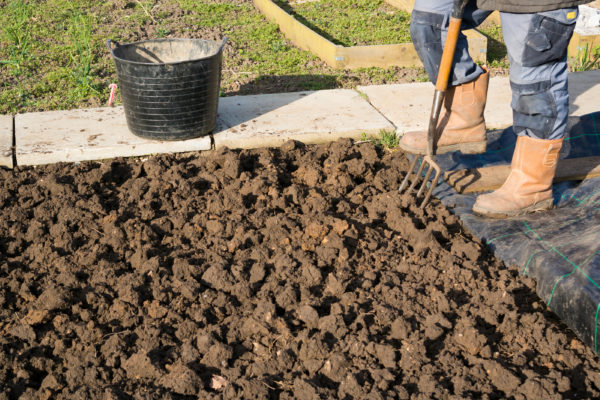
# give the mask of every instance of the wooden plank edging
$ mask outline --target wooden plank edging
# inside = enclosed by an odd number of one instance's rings
[[[335,67],[337,63],[335,59],[336,45],[331,42],[309,28],[302,24],[270,0],[253,0],[254,5],[269,20],[278,24],[280,29],[288,39],[301,49],[308,51],[316,55],[323,60],[329,65]]]
[[[352,69],[371,67],[389,68],[394,66],[401,67],[423,66],[412,43],[406,43],[382,45],[356,46],[345,47],[333,43],[306,26],[285,11],[271,0],[253,0],[254,5],[269,20],[278,24],[280,29],[288,39],[298,47],[316,55],[333,68]],[[466,33],[469,41],[469,49],[474,60],[485,62],[487,50],[487,38],[478,32],[473,31]]]

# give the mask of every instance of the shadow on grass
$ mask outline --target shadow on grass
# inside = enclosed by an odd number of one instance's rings
[[[274,3],[299,22],[309,28],[314,32],[333,43],[337,45],[348,46],[347,44],[328,33],[312,23],[304,17],[296,12],[290,5],[283,1],[275,0]]]
[[[244,95],[260,93],[262,94],[292,92],[320,90],[327,89],[333,89],[343,87],[337,76],[331,75],[312,75],[262,75],[251,81],[240,86],[239,90],[232,92],[228,92],[226,96]]]
[[[504,62],[507,57],[507,48],[504,43],[490,37],[488,37],[488,63],[496,62],[501,63],[499,62]]]
[[[508,67],[508,56],[506,44],[502,41],[497,39],[497,34],[495,35],[491,33],[484,29],[478,31],[485,36],[488,41],[487,61],[488,65],[493,66],[503,66],[505,63]]]

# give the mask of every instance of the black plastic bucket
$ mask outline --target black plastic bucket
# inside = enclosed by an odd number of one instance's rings
[[[107,44],[115,63],[121,96],[128,126],[135,135],[146,138],[164,140],[180,140],[194,138],[209,134],[215,129],[221,76],[222,50],[227,38],[220,43],[211,40],[193,39],[161,39],[122,44],[109,40]]]

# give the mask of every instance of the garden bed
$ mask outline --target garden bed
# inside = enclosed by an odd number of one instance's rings
[[[435,199],[423,212],[396,191],[408,163],[401,152],[387,152],[368,144],[342,140],[327,145],[305,146],[291,141],[277,149],[232,151],[224,149],[202,155],[190,154],[4,170],[0,170],[0,351],[0,399],[215,398],[308,399],[319,398],[502,398],[529,399],[592,398],[600,396],[600,365],[594,353],[550,313],[534,292],[533,280],[520,276],[517,268],[504,266],[462,228],[459,220]]]
[[[374,45],[404,43],[411,41],[409,30],[410,20],[410,14],[386,4],[383,0],[373,1],[328,0],[286,1],[277,0],[276,4],[280,6],[291,15],[335,44],[348,47],[358,45]]]
[[[331,38],[330,34],[325,32],[304,16],[300,15],[286,2],[267,0],[252,0],[256,7],[271,21],[275,22],[290,41],[301,49],[309,51],[317,56],[331,67],[341,69],[357,70],[373,67],[381,68],[400,67],[416,67],[422,64],[411,41],[389,44],[371,44],[346,46],[334,43],[341,40]],[[369,42],[370,33],[363,28],[364,22],[354,29],[352,25],[361,18],[356,15],[366,15],[356,10],[360,7],[349,5],[351,12],[332,12],[338,8],[336,2],[325,2],[325,7],[330,9],[333,14],[321,23],[330,29],[337,30],[339,35],[346,36],[342,31],[351,32],[355,38],[351,42],[357,41],[356,37],[362,37],[358,42]],[[487,38],[474,30],[469,30],[464,32],[469,41],[469,50],[474,60],[485,63],[487,48]],[[319,5],[306,5],[302,2],[300,8],[307,10],[318,9]],[[317,19],[318,12],[311,11],[306,13]],[[391,41],[396,35],[388,35]],[[402,22],[400,27],[405,26],[407,22]],[[341,27],[339,31],[335,26]],[[374,3],[378,5],[383,3]]]

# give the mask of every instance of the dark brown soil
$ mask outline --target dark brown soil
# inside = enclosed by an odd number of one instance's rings
[[[464,232],[457,218],[435,201],[422,211],[396,191],[407,162],[402,154],[379,151],[371,144],[344,140],[326,146],[305,146],[291,141],[278,149],[212,152],[203,157],[193,154],[0,171],[0,399],[309,399],[504,398],[527,399],[591,398],[600,396],[600,366],[595,355],[549,312],[534,294],[532,282],[496,260],[481,243]]]

